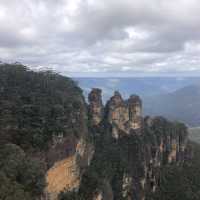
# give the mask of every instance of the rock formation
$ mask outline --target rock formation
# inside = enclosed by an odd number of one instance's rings
[[[129,115],[129,129],[135,129],[133,130],[140,129],[141,129],[142,125],[142,102],[139,96],[135,95],[131,95],[129,99],[128,99]]]
[[[114,173],[112,178],[106,180],[108,186],[113,189],[112,194],[109,199],[104,194],[105,187],[102,189],[98,188],[98,195],[94,194],[94,199],[109,200],[120,198],[138,200],[143,200],[146,198],[146,194],[150,192],[155,192],[160,183],[160,174],[163,166],[174,164],[181,166],[186,159],[187,149],[187,129],[185,125],[180,123],[172,123],[161,117],[157,117],[153,118],[149,117],[142,118],[142,102],[139,96],[135,95],[131,95],[128,100],[123,100],[123,99],[119,92],[115,92],[114,94],[106,104],[105,108],[103,108],[101,99],[99,94],[98,97],[92,99],[90,107],[95,107],[99,109],[92,109],[96,112],[94,114],[90,113],[91,119],[94,123],[95,120],[99,125],[102,119],[103,120],[102,125],[103,132],[109,134],[113,140],[116,140],[120,152],[116,154],[121,154],[118,159],[125,160],[126,164],[124,167],[124,172],[120,175]],[[94,95],[94,91],[89,94],[89,98]],[[99,111],[104,109],[104,114],[102,118],[102,112]],[[115,184],[120,186],[116,191]],[[112,183],[117,180],[114,185]],[[107,153],[109,154],[109,149]]]
[[[3,172],[1,176],[1,185],[9,185],[3,189],[3,199],[18,199],[28,199],[57,200],[60,193],[66,190],[67,197],[62,199],[103,200],[119,200],[123,199],[138,200],[144,200],[148,194],[157,190],[161,184],[162,169],[166,166],[176,165],[181,167],[188,157],[187,130],[185,125],[177,122],[173,123],[161,117],[142,117],[142,100],[136,95],[132,95],[128,100],[124,100],[118,91],[113,96],[104,107],[101,97],[101,90],[96,88],[89,94],[89,105],[87,105],[81,91],[73,81],[63,76],[48,72],[32,72],[23,66],[3,65],[0,68],[1,95],[0,102],[0,145],[5,146],[1,149],[1,168]],[[7,160],[7,154],[13,155]],[[8,193],[12,195],[7,198]]]
[[[82,184],[88,184],[90,180],[81,182],[84,171],[80,171],[86,166],[90,166],[90,161],[93,162],[92,169],[94,174],[94,166],[97,166],[95,174],[101,173],[99,169],[104,170],[112,174],[105,174],[97,178],[96,185],[92,190],[86,186],[82,185],[82,187],[91,192],[84,200],[117,200],[122,199],[145,200],[147,193],[156,191],[160,184],[160,177],[162,167],[173,164],[180,165],[186,160],[187,148],[187,129],[184,124],[178,123],[172,123],[161,117],[152,118],[148,117],[143,118],[142,113],[142,102],[139,96],[135,95],[131,95],[128,100],[124,100],[119,92],[115,92],[104,108],[102,101],[101,90],[96,88],[91,91],[88,97],[89,102],[88,109],[89,128],[93,137],[98,136],[99,143],[95,141],[95,148],[90,144],[86,144],[84,137],[75,143],[75,151],[67,157],[65,157],[54,163],[47,173],[47,191],[51,200],[57,199],[58,193],[64,190],[70,191],[74,190],[78,191]],[[110,160],[106,160],[107,165],[101,166],[101,160],[96,164],[96,158],[101,159],[101,154],[103,155],[102,162],[111,154],[114,158],[111,157]],[[55,139],[57,146],[62,146],[63,139]],[[87,127],[83,126],[83,130],[86,132]],[[84,167],[79,164],[85,162]],[[90,173],[90,167],[87,172]],[[102,154],[102,149],[105,154]],[[112,168],[113,164],[116,167]],[[92,185],[94,181],[92,178]],[[61,140],[61,144],[58,143]],[[84,178],[89,176],[83,176]]]
[[[129,99],[125,101],[122,97],[120,93],[117,91],[114,92],[114,94],[107,103],[106,107],[104,109],[102,104],[101,95],[101,90],[97,89],[93,89],[89,95],[89,104],[90,102],[89,109],[90,118],[91,120],[93,125],[98,125],[102,120],[106,121],[111,125],[112,131],[112,135],[114,138],[118,138],[122,136],[124,134],[130,134],[133,132],[141,134],[141,131],[137,131],[142,128],[142,102],[138,95],[132,95]],[[103,117],[103,110],[105,110],[105,114]]]
[[[85,106],[85,101],[81,101],[79,111],[76,111],[70,119],[73,125],[77,127],[79,131],[79,137],[76,137],[74,132],[71,133],[71,135],[55,135],[52,140],[52,142],[48,145],[50,146],[46,155],[46,159],[48,164],[48,169],[46,173],[46,181],[47,185],[44,193],[44,200],[57,200],[59,194],[63,191],[67,191],[78,190],[81,180],[82,174],[84,173],[84,169],[89,165],[93,155],[94,151],[93,146],[88,141],[88,136],[89,136],[87,124],[87,110]]]
[[[91,92],[88,97],[89,105],[89,113],[88,113],[91,120],[92,125],[97,125],[102,121],[103,115],[103,105],[102,101],[101,90],[97,88],[93,88]]]

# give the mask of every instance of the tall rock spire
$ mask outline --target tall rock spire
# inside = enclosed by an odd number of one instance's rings
[[[131,132],[138,130],[140,130],[142,126],[142,102],[139,96],[135,95],[130,96],[130,98],[126,101],[124,101],[119,92],[114,92],[114,94],[108,102],[107,105],[107,119],[112,128],[112,135],[114,138],[118,138],[126,134],[131,134]],[[138,131],[138,133],[141,132],[142,131]]]
[[[93,88],[88,97],[89,103],[89,117],[92,125],[95,126],[99,125],[102,120],[103,120],[109,124],[110,124],[112,130],[111,132],[113,137],[117,139],[118,138],[124,136],[122,135],[137,134],[141,134],[142,122],[143,121],[142,114],[142,101],[139,96],[135,95],[131,95],[128,100],[124,100],[121,95],[118,91],[115,91],[114,94],[107,103],[105,109],[105,116],[104,113],[104,109],[102,101],[101,90],[97,88]]]
[[[139,96],[135,95],[131,95],[128,100],[129,114],[129,124],[130,128],[136,130],[134,129],[138,129],[141,128],[142,124],[142,101]]]
[[[114,94],[108,102],[107,105],[107,109],[108,117],[107,115],[108,122],[112,127],[112,135],[114,138],[118,138],[120,137],[119,132],[119,130],[126,132],[126,127],[125,125],[126,123],[129,119],[128,109],[125,102],[124,101],[121,95],[118,91],[115,91]]]
[[[91,124],[95,126],[100,124],[99,123],[102,121],[103,115],[103,109],[104,111],[103,107],[102,98],[101,92],[102,93],[101,89],[95,88],[93,88],[91,92],[90,92],[88,96],[89,106],[89,117],[91,121]]]

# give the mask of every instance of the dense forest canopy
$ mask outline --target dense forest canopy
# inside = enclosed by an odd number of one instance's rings
[[[75,128],[73,125],[72,119],[79,108],[82,100],[82,92],[72,80],[49,71],[37,73],[29,70],[25,67],[21,65],[1,65],[0,70],[0,132],[1,142],[11,142],[20,146],[24,149],[36,148],[43,149],[47,147],[48,141],[52,139],[52,135],[64,134],[69,134],[71,129]]]
[[[156,193],[151,194],[150,193],[146,200],[199,200],[200,198],[200,145],[195,143],[191,143],[190,145],[192,146],[194,154],[192,160],[189,162],[184,163],[183,167],[182,167],[175,165],[171,166],[167,166],[162,169],[161,184],[159,190],[156,191]]]
[[[78,124],[80,124],[77,118],[77,112],[79,112],[81,107],[84,102],[81,89],[77,87],[76,83],[69,78],[57,74],[50,71],[40,72],[33,72],[26,67],[19,64],[1,64],[0,69],[0,184],[0,199],[9,200],[24,200],[35,199],[42,194],[45,184],[44,176],[45,174],[45,163],[40,161],[34,154],[44,152],[48,150],[49,143],[51,143],[53,136],[60,135],[65,135],[79,137],[80,132]]]
[[[82,131],[80,125],[79,114],[83,108],[86,108],[81,89],[71,79],[49,71],[41,72],[34,72],[19,64],[1,64],[0,69],[0,199],[5,200],[36,200],[40,197],[45,187],[45,176],[47,164],[35,155],[47,151],[54,137],[60,135],[79,138]],[[142,145],[159,141],[160,137],[165,136],[169,134],[176,135],[176,132],[181,132],[180,140],[185,137],[186,131],[186,127],[181,123],[170,123],[163,118],[159,118],[152,129],[144,128],[145,134],[141,137],[132,135],[124,137],[117,142],[111,138],[105,130],[110,131],[101,127],[95,130],[90,127],[90,132],[93,132],[93,144],[95,147],[95,153],[90,166],[85,170],[80,187],[80,191],[65,192],[61,193],[59,197],[63,200],[88,200],[92,198],[92,195],[97,188],[104,189],[107,180],[112,182],[116,200],[125,200],[120,196],[121,184],[121,178],[123,170],[133,171],[142,176],[144,173],[140,164],[141,156],[146,152],[138,151]],[[200,147],[196,144],[191,144],[194,149],[194,156],[191,163],[186,163],[181,168],[175,165],[167,166],[162,169],[161,186],[159,190],[147,197],[148,200],[200,200]],[[135,168],[133,163],[139,163]]]

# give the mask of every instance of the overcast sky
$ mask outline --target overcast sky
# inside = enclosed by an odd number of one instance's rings
[[[66,75],[80,76],[103,75],[115,76],[158,75],[172,75],[176,74],[187,75],[200,75],[200,0],[19,0],[0,0],[0,60],[4,62],[20,62],[34,68],[39,67],[51,68]]]

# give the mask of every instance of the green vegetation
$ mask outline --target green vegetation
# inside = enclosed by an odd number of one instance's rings
[[[109,132],[106,132],[103,127],[96,129],[96,137],[94,138],[95,150],[96,150],[92,161],[90,165],[86,170],[82,178],[81,185],[79,191],[69,192],[64,192],[60,194],[60,200],[88,200],[92,199],[94,194],[99,190],[110,190],[105,187],[106,182],[108,181],[112,183],[112,189],[114,190],[115,198],[119,200],[123,199],[121,194],[122,186],[122,179],[124,171],[136,170],[138,174],[142,174],[143,172],[139,165],[135,165],[136,163],[141,164],[140,160],[142,156],[142,152],[139,152],[141,148],[142,143],[142,139],[140,137],[132,135],[133,136],[125,136],[119,140],[116,140],[111,137]]]
[[[161,178],[161,182],[160,187],[155,194],[151,194],[148,198],[148,200],[199,200],[200,198],[200,146],[197,144],[193,143],[189,145],[191,145],[193,149],[194,153],[194,155],[191,161],[190,162],[186,162],[183,167],[177,166],[176,165],[172,166],[168,166],[162,169]]]
[[[48,163],[39,160],[45,160],[45,153],[47,153],[52,143],[54,136],[62,136],[72,138],[78,138],[84,134],[83,126],[86,125],[85,106],[84,100],[80,88],[70,79],[51,72],[34,72],[21,65],[9,65],[5,64],[0,66],[0,199],[5,200],[32,200],[39,199],[45,186],[45,181],[44,176]],[[88,200],[92,199],[93,194],[100,190],[109,190],[109,187],[105,188],[106,182],[111,185],[115,199],[122,200],[122,182],[124,171],[132,175],[136,175],[136,178],[144,176],[144,169],[143,162],[147,155],[152,156],[152,149],[157,148],[160,141],[161,137],[172,136],[176,136],[179,132],[179,141],[184,140],[186,129],[185,125],[180,123],[170,123],[163,118],[158,118],[153,127],[149,128],[145,127],[143,136],[132,135],[123,137],[118,140],[111,138],[109,124],[103,124],[99,128],[90,127],[93,134],[93,142],[95,146],[95,153],[90,166],[85,170],[79,191],[65,192],[60,194],[60,200]],[[191,162],[186,162],[183,167],[175,165],[167,166],[161,169],[160,188],[153,194],[149,194],[148,200],[200,200],[200,147],[196,144],[191,144],[194,149],[194,156]],[[192,130],[191,138],[198,142],[198,130]]]
[[[108,137],[104,130],[96,130],[101,136],[101,133],[104,137],[95,137],[96,151],[92,163],[86,172],[83,177],[81,188],[78,192],[62,193],[60,200],[86,200],[92,199],[92,194],[99,190],[104,190],[104,180],[109,180],[115,195],[115,199],[120,200],[125,200],[121,195],[122,176],[124,171],[128,171],[143,177],[143,167],[138,164],[142,162],[144,152],[142,151],[141,147],[143,143],[155,145],[162,136],[174,134],[174,136],[179,133],[180,139],[187,134],[185,125],[181,123],[171,123],[163,118],[158,118],[151,130],[145,129],[145,134],[144,138],[133,136],[124,137],[117,141],[114,140]],[[183,166],[177,165],[176,164],[163,166],[161,169],[160,185],[160,189],[155,192],[157,193],[148,194],[147,199],[148,200],[200,200],[200,146],[194,143],[190,143],[190,148],[193,148],[194,156],[191,161],[185,162]]]
[[[0,199],[5,200],[34,200],[40,197],[45,186],[45,182],[44,178],[46,167],[50,163],[44,163],[39,160],[45,160],[45,154],[52,142],[54,136],[64,136],[79,138],[81,133],[80,127],[83,123],[80,116],[84,107],[84,101],[81,90],[77,86],[71,79],[62,76],[49,71],[43,72],[35,72],[31,71],[24,66],[17,64],[8,65],[3,63],[0,67]]]
[[[36,149],[43,149],[47,148],[48,143],[52,138],[52,136],[61,134],[63,135],[70,134],[72,131],[77,133],[77,138],[79,133],[77,124],[76,113],[80,111],[81,102],[83,102],[81,91],[71,79],[49,72],[43,72],[37,73],[30,71],[25,67],[20,65],[4,65],[0,67],[0,135],[1,141],[8,141],[16,144],[20,146],[25,150],[33,148]]]
[[[78,193],[76,191],[72,191],[70,192],[63,192],[59,195],[59,199],[62,200],[81,200],[79,197]],[[83,198],[82,200],[84,200]]]
[[[44,174],[45,173],[44,168],[44,164],[39,161],[26,156],[25,152],[18,146],[14,144],[1,145],[0,150],[0,199],[9,200],[33,200],[42,193],[43,189],[45,185]]]

